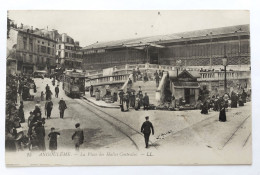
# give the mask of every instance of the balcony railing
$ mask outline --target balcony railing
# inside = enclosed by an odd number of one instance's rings
[[[128,80],[129,74],[125,74],[123,75],[107,76],[99,77],[90,79],[86,79],[86,87],[89,87],[91,85],[95,86],[106,85],[113,84],[124,83]]]
[[[213,72],[200,72],[201,77],[197,79],[199,80],[197,81],[219,81],[219,80],[223,81],[225,77],[225,73],[224,71],[220,71],[220,72],[215,71]],[[251,76],[251,71],[228,71],[227,70],[226,75],[227,80],[232,80],[245,79],[249,79]]]

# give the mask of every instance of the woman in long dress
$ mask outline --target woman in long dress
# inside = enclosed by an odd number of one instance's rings
[[[223,103],[221,103],[220,107],[219,120],[221,122],[226,122],[226,115],[225,104]]]

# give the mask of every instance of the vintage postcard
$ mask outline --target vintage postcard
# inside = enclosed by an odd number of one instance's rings
[[[103,165],[228,165],[252,163],[252,137],[251,90],[250,33],[250,12],[245,10],[232,10],[165,11],[161,10],[145,11],[71,11],[9,10],[7,17],[6,81],[5,156],[7,166],[50,166]]]

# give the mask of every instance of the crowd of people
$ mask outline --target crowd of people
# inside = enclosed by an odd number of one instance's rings
[[[233,90],[229,96],[228,92],[223,95],[222,96],[218,95],[209,96],[209,91],[208,91],[204,88],[201,93],[198,100],[202,101],[201,102],[201,107],[200,105],[201,110],[201,114],[208,114],[208,111],[211,110],[215,111],[219,111],[219,121],[225,122],[226,120],[226,112],[228,108],[236,108],[239,106],[244,106],[244,105],[250,97],[250,94],[246,93],[244,89],[239,93],[235,93]]]
[[[147,70],[146,70],[143,72],[142,73],[138,67],[135,70],[134,68],[132,72],[133,78],[133,82],[140,81],[146,82],[151,80],[155,80],[156,82],[156,87],[160,86],[159,85],[159,83],[163,75],[164,70],[159,70],[154,73],[154,77],[150,77],[148,74]]]
[[[139,110],[142,106],[144,110],[148,110],[149,108],[149,97],[146,92],[143,96],[143,94],[141,88],[141,86],[140,85],[137,93],[137,95],[135,90],[128,88],[126,94],[122,89],[119,93],[119,97],[121,110],[123,112],[129,111],[129,108],[134,108],[132,109]]]
[[[24,103],[23,101],[31,98],[30,89],[31,89],[36,93],[37,89],[35,84],[33,80],[28,76],[20,75],[8,75],[6,80],[6,116],[5,143],[6,151],[16,151],[28,149],[33,151],[34,150],[39,150],[43,151],[46,150],[45,141],[46,134],[45,131],[45,118],[42,113],[40,105],[40,101],[46,101],[44,109],[45,109],[45,116],[47,116],[47,119],[51,119],[51,114],[53,107],[52,97],[52,93],[48,84],[46,85],[45,90],[45,94],[42,90],[40,99],[36,102],[34,110],[29,113],[29,116],[26,124],[25,125]],[[57,150],[57,139],[60,133],[56,131],[54,127],[52,127],[50,132],[47,136],[49,141],[49,150]],[[75,127],[76,127],[76,131],[73,135],[72,138],[75,144],[75,148],[78,150],[84,139],[83,132],[79,127],[80,125],[78,122]],[[64,111],[68,108],[65,102],[62,97],[58,103],[60,114],[60,118],[63,119],[64,117]],[[58,98],[59,92],[59,84],[55,88],[55,97]],[[55,83],[52,84],[55,86]],[[43,96],[46,95],[46,98]],[[23,128],[22,124],[24,123]]]

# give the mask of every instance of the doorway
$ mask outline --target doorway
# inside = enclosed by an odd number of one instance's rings
[[[191,93],[190,95],[190,89],[189,88],[185,88],[184,90],[185,100],[185,104],[190,104],[190,97]]]

